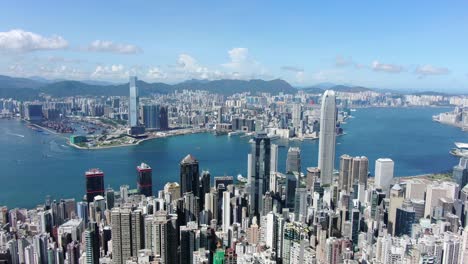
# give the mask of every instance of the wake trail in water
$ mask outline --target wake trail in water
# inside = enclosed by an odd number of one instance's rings
[[[23,138],[26,137],[24,135],[13,133],[8,132],[5,134],[10,135],[11,135]]]

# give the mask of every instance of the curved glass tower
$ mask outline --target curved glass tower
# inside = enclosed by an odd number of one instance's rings
[[[322,97],[321,110],[320,127],[319,142],[318,165],[320,171],[321,185],[330,185],[332,181],[334,166],[335,153],[336,133],[336,117],[337,113],[336,106],[336,99],[335,92],[331,90],[326,90]]]

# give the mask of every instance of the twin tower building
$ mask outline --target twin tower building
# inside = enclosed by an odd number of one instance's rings
[[[88,203],[93,202],[96,196],[104,196],[105,192],[104,179],[104,173],[99,169],[90,169],[85,173],[86,183],[86,199]],[[153,196],[152,187],[152,168],[145,163],[140,163],[142,164],[136,167],[137,173],[137,187],[138,193],[147,196]]]

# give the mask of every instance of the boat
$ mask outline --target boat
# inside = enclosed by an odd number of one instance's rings
[[[229,132],[228,135],[229,136],[233,136],[242,134],[244,132],[238,131],[231,131],[233,132]]]
[[[468,157],[468,143],[457,142],[453,143],[455,144],[456,148],[453,148],[451,151],[450,149],[450,154],[457,157]]]
[[[356,112],[358,110],[354,109],[350,109],[350,112]]]

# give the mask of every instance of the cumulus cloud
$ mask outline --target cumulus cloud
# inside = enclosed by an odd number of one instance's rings
[[[146,75],[147,78],[150,79],[154,80],[155,79],[165,79],[167,78],[167,74],[162,71],[159,67],[150,67],[147,72]]]
[[[100,40],[96,40],[94,41],[88,45],[87,49],[88,51],[97,52],[105,52],[121,54],[134,54],[141,53],[142,49],[135,45],[130,44],[116,43],[109,41]]]
[[[31,32],[25,31],[21,29],[15,29],[8,31],[4,32],[0,32],[0,50],[6,51],[23,52],[28,52],[42,50],[50,50],[63,49],[68,47],[68,42],[64,38],[60,36],[54,35],[47,37]]]
[[[227,70],[226,74],[226,78],[239,79],[244,79],[261,78],[267,76],[267,70],[257,61],[251,58],[249,54],[249,50],[246,48],[237,47],[239,48],[234,48],[228,51],[230,61],[221,65]]]
[[[128,70],[121,64],[115,64],[111,65],[98,65],[94,71],[91,75],[91,77],[99,79],[123,79],[127,78],[130,74],[130,70]]]
[[[372,68],[374,71],[378,71],[390,73],[399,73],[403,71],[404,69],[403,67],[395,64],[388,64],[382,63],[376,60],[372,62]]]
[[[416,68],[415,73],[421,77],[432,75],[442,75],[449,74],[450,72],[448,68],[442,67],[436,67],[428,64],[426,65],[420,66]]]

